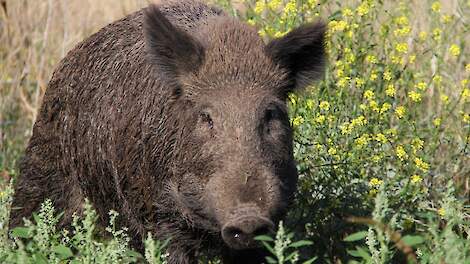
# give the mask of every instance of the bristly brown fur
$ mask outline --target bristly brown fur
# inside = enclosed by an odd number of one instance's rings
[[[291,199],[297,180],[297,172],[293,158],[292,137],[285,101],[286,93],[306,85],[319,74],[323,59],[323,36],[325,29],[322,24],[306,25],[265,46],[255,29],[227,15],[220,10],[197,1],[173,1],[141,10],[107,26],[78,45],[59,64],[50,82],[28,146],[20,166],[21,174],[16,183],[10,227],[20,226],[23,217],[30,217],[47,197],[51,199],[58,211],[64,211],[60,226],[69,227],[74,212],[81,213],[83,200],[87,197],[96,209],[102,226],[107,224],[109,209],[119,211],[122,226],[127,226],[133,238],[133,245],[140,249],[147,232],[151,232],[161,239],[171,237],[169,263],[196,263],[196,255],[209,252],[224,255],[224,262],[230,263],[243,258],[249,263],[259,263],[263,254],[256,250],[233,250],[234,246],[221,237],[221,232],[228,223],[235,224],[241,218],[279,220]]]

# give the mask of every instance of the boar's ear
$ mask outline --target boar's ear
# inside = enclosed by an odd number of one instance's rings
[[[291,31],[284,36],[273,40],[266,45],[266,53],[277,63],[283,68],[288,70],[294,84],[290,89],[301,89],[307,86],[322,74],[324,66],[325,49],[324,46],[324,37],[326,29],[326,25],[319,20],[318,22],[301,26]],[[286,94],[291,91],[285,91]]]
[[[200,43],[186,32],[174,26],[155,5],[150,5],[146,10],[144,16],[144,22],[143,26],[147,52],[150,56],[153,63],[161,70],[173,77],[178,77],[183,74],[195,71],[202,63],[204,56],[204,49],[201,43]]]

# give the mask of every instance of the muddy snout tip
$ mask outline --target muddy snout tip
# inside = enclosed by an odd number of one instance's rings
[[[239,218],[230,221],[224,225],[221,232],[224,242],[231,248],[237,250],[253,248],[258,246],[254,238],[258,236],[268,234],[274,230],[274,223],[270,220],[264,217],[256,216],[247,216]]]

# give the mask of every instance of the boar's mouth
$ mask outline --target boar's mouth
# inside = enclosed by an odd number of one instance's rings
[[[274,229],[274,223],[270,219],[263,216],[254,209],[239,208],[236,212],[235,216],[230,218],[222,227],[221,232],[222,238],[227,245],[229,247],[235,250],[241,250],[259,247],[259,243],[255,239],[255,237],[271,233]]]

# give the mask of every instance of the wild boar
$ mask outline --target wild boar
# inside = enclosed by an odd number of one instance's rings
[[[167,1],[159,5],[151,5],[105,27],[82,42],[67,54],[55,71],[49,84],[28,146],[20,166],[20,175],[16,183],[11,222],[11,227],[21,224],[23,218],[31,216],[46,198],[51,199],[58,211],[64,211],[60,226],[69,226],[73,213],[81,213],[83,200],[87,197],[98,212],[100,224],[107,225],[109,210],[113,209],[120,213],[120,225],[128,227],[135,246],[140,247],[142,240],[150,231],[159,239],[172,238],[168,248],[168,263],[196,263],[199,254],[220,254],[226,263],[260,263],[263,256],[253,238],[272,230],[285,212],[295,190],[298,176],[293,155],[293,141],[286,103],[287,94],[308,85],[321,74],[324,62],[324,42],[325,24],[318,22],[304,25],[265,44],[255,28],[229,16],[221,10],[197,1]]]

